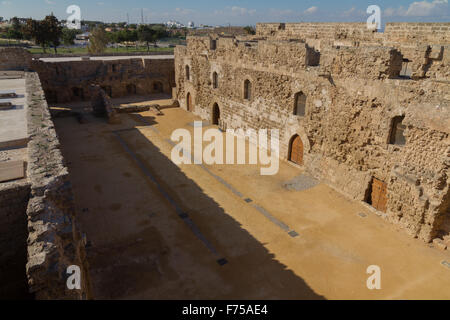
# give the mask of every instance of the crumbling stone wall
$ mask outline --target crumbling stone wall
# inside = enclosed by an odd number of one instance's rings
[[[0,185],[0,285],[0,299],[26,299],[32,297],[29,295],[25,267],[27,260],[27,217],[26,212],[30,191],[30,185],[26,178],[22,180],[2,183]]]
[[[31,55],[29,52],[21,48],[0,48],[0,70],[27,70],[30,68],[32,60]]]
[[[334,77],[360,77],[370,79],[390,79],[398,77],[402,68],[402,62],[403,58],[400,52],[393,48],[375,47],[345,47],[341,48],[333,47],[329,47],[322,50],[320,64],[321,71],[325,73],[329,73]]]
[[[429,67],[425,76],[408,80],[400,77],[403,55],[397,48],[379,45],[335,46],[333,42],[321,43],[319,65],[309,65],[304,58],[311,47],[301,39],[292,42],[269,39],[240,40],[231,38],[217,38],[216,49],[211,49],[211,37],[188,37],[186,47],[178,46],[175,51],[176,95],[181,107],[187,109],[188,93],[192,98],[191,111],[211,122],[213,106],[217,104],[220,110],[219,126],[224,129],[280,129],[280,156],[288,160],[291,139],[298,134],[304,146],[303,165],[307,171],[353,199],[366,201],[374,177],[387,184],[387,196],[386,212],[379,212],[383,217],[404,227],[412,235],[429,242],[437,236],[442,226],[442,212],[446,211],[444,198],[448,192],[449,178],[448,171],[449,133],[450,96],[447,83],[429,76]],[[389,143],[395,116],[404,116],[406,144],[402,146]],[[305,116],[294,115],[295,95],[300,92],[307,96]],[[252,95],[250,100],[244,98],[244,80],[251,81]],[[215,71],[218,76],[218,87],[213,86],[212,76]],[[186,67],[189,67],[190,76],[187,80]],[[292,47],[299,52],[292,55]]]
[[[38,73],[48,102],[55,103],[90,100],[90,85],[95,84],[100,85],[108,95],[114,98],[135,94],[140,95],[159,93],[172,94],[172,88],[175,84],[173,59],[150,59],[135,58],[131,59],[74,61],[58,62],[46,62],[33,60],[32,68]]]
[[[450,22],[445,23],[386,23],[384,34],[386,41],[402,43],[406,43],[435,44],[450,44]]]
[[[359,42],[370,41],[374,41],[409,44],[413,43],[426,44],[450,44],[450,23],[386,23],[385,29],[383,33],[379,33],[374,30],[368,29],[366,23],[313,23],[307,22],[305,23],[260,23],[256,24],[256,36],[261,37],[272,37],[288,39],[290,38],[297,39],[327,39],[342,40],[347,39]]]
[[[373,36],[374,30],[369,30],[366,23],[361,23],[356,23],[256,23],[256,35],[260,37],[274,37],[287,39],[292,38],[299,39],[297,38],[307,39],[305,38],[322,39],[328,38],[331,39],[341,39],[364,40],[368,40]]]
[[[83,299],[91,297],[89,286],[89,277],[83,242],[76,221],[76,216],[68,170],[64,163],[59,143],[37,73],[26,73],[26,83],[28,95],[28,131],[31,139],[28,145],[28,175],[31,187],[30,199],[27,206],[28,228],[28,260],[26,268],[30,292],[34,294],[36,299]],[[81,270],[81,290],[69,290],[66,285],[68,276],[67,267],[71,265],[78,265]]]
[[[93,111],[94,115],[98,117],[107,117],[110,124],[115,124],[120,123],[120,119],[109,98],[101,87],[97,85],[91,85],[90,90],[91,100],[91,104]]]

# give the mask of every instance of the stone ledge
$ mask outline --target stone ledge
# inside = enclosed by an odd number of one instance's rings
[[[76,224],[76,217],[71,186],[67,169],[64,164],[57,135],[54,128],[37,73],[26,73],[26,82],[29,108],[28,113],[28,130],[31,140],[28,146],[29,168],[29,179],[31,183],[31,194],[27,209],[28,223],[28,261],[26,268],[30,292],[34,294],[36,299],[83,299],[90,298],[89,278],[83,243]],[[66,269],[71,265],[78,265],[82,271],[82,290],[69,290],[66,285],[67,277]]]

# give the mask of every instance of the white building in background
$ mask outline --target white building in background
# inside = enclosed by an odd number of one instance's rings
[[[194,28],[195,27],[194,22],[190,21],[188,23],[188,28]]]
[[[170,21],[166,22],[166,26],[170,28],[173,27],[180,28],[184,28],[185,26],[185,25],[177,21],[173,20],[168,20]]]

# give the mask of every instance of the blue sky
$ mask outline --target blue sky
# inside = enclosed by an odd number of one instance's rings
[[[41,18],[52,11],[60,19],[67,19],[66,8],[70,5],[75,4],[81,7],[82,19],[91,20],[100,20],[105,22],[118,21],[126,21],[128,12],[131,22],[141,22],[141,9],[143,9],[145,22],[152,23],[176,20],[185,23],[192,20],[197,25],[201,24],[216,25],[253,25],[258,22],[343,21],[347,22],[366,21],[368,15],[365,11],[369,5],[378,5],[382,11],[382,22],[396,21],[433,22],[450,22],[450,6],[447,0],[425,0],[421,1],[405,0],[392,1],[378,0],[365,1],[345,0],[277,0],[273,1],[251,0],[234,1],[230,0],[194,0],[186,1],[174,0],[168,1],[158,0],[15,0],[0,0],[0,16],[7,18],[15,16]]]

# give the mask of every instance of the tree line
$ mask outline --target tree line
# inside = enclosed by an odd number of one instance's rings
[[[11,19],[10,27],[0,33],[0,37],[11,39],[26,40],[32,40],[37,45],[42,47],[44,52],[49,48],[53,48],[57,54],[57,47],[62,44],[67,45],[73,45],[77,35],[83,32],[80,30],[69,29],[65,27],[63,22],[58,20],[52,13],[41,20],[26,19],[25,23],[22,19],[15,17]],[[151,43],[155,43],[162,38],[170,36],[164,25],[157,24],[155,25],[135,25],[117,24],[119,28],[112,28],[111,32],[105,32],[104,24],[100,23],[90,22],[86,25],[92,30],[90,36],[90,42],[88,46],[89,51],[95,53],[99,53],[103,52],[108,43],[134,42],[139,41],[146,43],[148,51]]]

